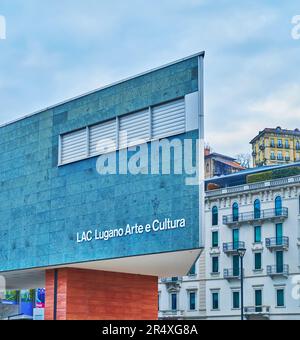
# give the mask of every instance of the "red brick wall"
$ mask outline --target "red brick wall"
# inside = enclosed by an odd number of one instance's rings
[[[158,282],[156,277],[117,273],[97,271],[64,268],[58,270],[58,278],[57,319],[60,320],[156,320],[158,316]],[[46,310],[45,316],[46,320],[53,320],[54,286],[54,270],[50,270],[46,272]]]

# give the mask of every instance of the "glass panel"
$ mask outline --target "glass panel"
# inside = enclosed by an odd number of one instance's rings
[[[278,196],[275,200],[275,212],[276,216],[281,216],[282,214],[282,200],[280,196]]]
[[[256,200],[254,204],[254,217],[255,219],[259,219],[261,216],[261,207],[260,200]]]
[[[240,260],[239,256],[233,256],[232,260],[233,262],[233,275],[235,276],[239,276],[240,274]]]
[[[277,289],[277,306],[280,307],[284,307],[285,304],[284,299],[284,291],[283,289],[279,289],[278,291]]]
[[[254,231],[255,235],[254,236],[254,242],[256,243],[260,243],[261,241],[261,228],[262,227],[258,226],[256,227],[255,227]]]
[[[240,307],[240,293],[238,292],[233,292],[233,308],[235,309],[239,309]]]
[[[276,254],[276,267],[277,273],[282,273],[283,271],[283,251],[277,251]]]
[[[171,293],[171,309],[174,310],[172,311],[177,310],[177,294],[173,293],[172,295]]]
[[[233,232],[233,249],[238,249],[239,247],[239,229],[234,229]]]
[[[281,224],[276,224],[276,245],[282,245],[283,243],[283,225]]]
[[[212,235],[212,247],[214,248],[219,246],[218,241],[218,232],[213,232]]]
[[[190,310],[195,310],[196,308],[196,294],[195,292],[191,292],[189,295],[190,297]]]
[[[256,253],[255,256],[255,268],[256,270],[260,270],[262,267],[262,254],[260,253]]]
[[[255,302],[256,312],[262,312],[262,291],[260,290],[256,290],[255,293]]]
[[[233,206],[232,211],[233,209],[233,221],[238,221],[239,219],[239,207],[237,203],[234,203]]]
[[[214,273],[218,273],[219,271],[219,258],[217,257],[213,257],[212,260],[213,265],[212,268],[213,266],[212,271]]]
[[[217,293],[213,293],[212,295],[213,305],[213,309],[215,310],[219,309],[219,294]]]
[[[213,207],[212,212],[212,225],[214,226],[218,225],[218,209],[215,205],[215,207]]]

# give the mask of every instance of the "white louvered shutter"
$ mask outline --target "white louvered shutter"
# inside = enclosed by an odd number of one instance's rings
[[[64,164],[68,163],[85,158],[87,155],[87,136],[86,129],[83,129],[70,133],[61,136],[61,163]]]
[[[116,150],[116,120],[106,122],[90,127],[89,131],[90,133],[89,148],[90,152],[90,156],[94,156],[114,151]]]
[[[124,116],[120,118],[119,139],[119,148],[124,148],[139,144],[144,141],[148,141],[150,138],[150,119],[149,110],[144,110],[130,115]]]
[[[166,137],[168,136],[180,134],[185,132],[185,103],[184,99],[179,100],[175,101],[162,105],[153,108],[152,115],[152,137],[155,139]]]

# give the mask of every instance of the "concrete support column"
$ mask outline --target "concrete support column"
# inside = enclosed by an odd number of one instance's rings
[[[156,320],[158,316],[158,281],[157,277],[89,270],[66,268],[46,271],[46,305],[45,316],[46,320],[52,320],[56,317],[57,320]]]

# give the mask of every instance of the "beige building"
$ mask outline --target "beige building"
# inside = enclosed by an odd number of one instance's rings
[[[280,127],[274,128],[267,128],[260,132],[250,143],[252,145],[252,149],[253,163],[254,167],[266,165],[271,165],[291,163],[295,162],[300,161],[300,129],[290,130],[283,129]]]

